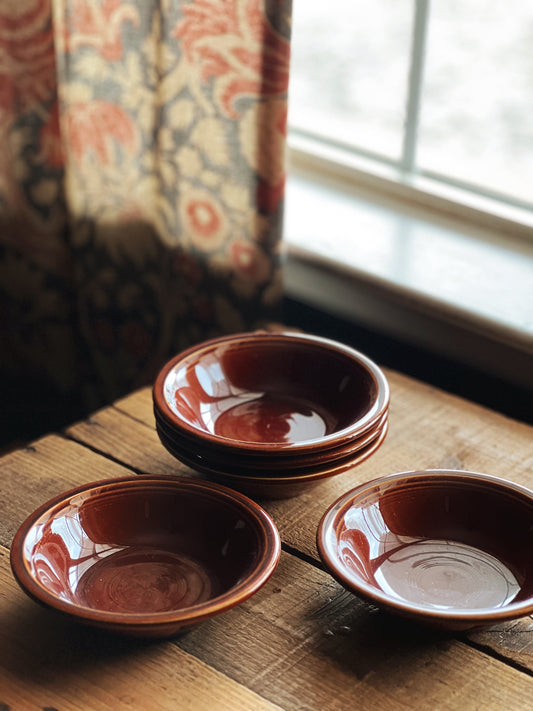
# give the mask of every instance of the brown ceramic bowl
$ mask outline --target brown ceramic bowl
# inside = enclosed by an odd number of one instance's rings
[[[245,494],[263,499],[279,499],[288,498],[300,495],[309,491],[327,479],[340,474],[360,464],[374,454],[384,441],[387,431],[386,424],[378,438],[355,454],[331,464],[305,470],[299,470],[295,473],[288,472],[263,474],[256,472],[245,474],[240,472],[235,474],[231,468],[216,469],[194,459],[189,460],[180,453],[174,453],[177,458],[211,479],[240,491]],[[173,453],[170,447],[169,452]]]
[[[175,456],[189,465],[192,461],[218,470],[229,471],[233,474],[241,474],[274,475],[281,476],[301,473],[311,469],[327,468],[342,460],[346,461],[350,456],[357,457],[359,452],[379,438],[388,426],[388,417],[383,417],[377,426],[360,437],[337,447],[305,454],[281,457],[273,457],[267,453],[261,457],[256,453],[252,456],[241,454],[237,455],[232,451],[217,450],[208,446],[203,446],[201,442],[194,442],[180,436],[164,423],[156,420],[156,428],[161,442]]]
[[[157,419],[192,442],[238,454],[280,456],[313,452],[347,443],[372,429],[387,412],[390,397],[388,383],[380,368],[363,354],[347,346],[321,337],[297,333],[254,332],[219,338],[193,347],[176,356],[163,367],[156,380],[153,391],[154,411]]]
[[[131,635],[146,637],[171,636],[241,603],[260,589],[273,573],[280,557],[280,538],[274,523],[261,507],[243,495],[215,483],[174,477],[136,476],[88,484],[49,501],[29,516],[15,535],[11,551],[12,571],[23,590],[34,600],[84,623]]]
[[[429,470],[394,474],[364,484],[345,494],[328,509],[321,520],[317,534],[318,551],[327,569],[344,587],[372,603],[389,611],[435,627],[459,631],[533,614],[533,491],[496,477],[465,471]]]

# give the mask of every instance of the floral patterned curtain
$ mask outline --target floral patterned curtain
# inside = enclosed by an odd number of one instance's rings
[[[280,247],[284,182],[284,156],[289,66],[290,0],[6,0],[0,6],[0,379],[12,409],[68,419],[151,381],[162,363],[174,353],[192,343],[227,332],[251,329],[278,317],[281,300]]]

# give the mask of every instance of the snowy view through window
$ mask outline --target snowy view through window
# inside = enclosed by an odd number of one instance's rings
[[[435,0],[427,3],[427,21],[414,171],[472,186],[485,194],[497,193],[511,202],[533,205],[533,4],[517,0],[494,4],[486,0]],[[413,31],[414,0],[330,0],[326,3],[294,0],[292,72],[290,91],[290,126],[399,165],[402,157]]]

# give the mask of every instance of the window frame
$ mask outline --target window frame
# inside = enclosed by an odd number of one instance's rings
[[[402,158],[398,160],[384,158],[364,149],[357,150],[289,125],[287,141],[288,183],[285,227],[285,291],[290,298],[370,329],[461,362],[533,391],[533,372],[530,366],[533,353],[533,297],[528,312],[522,320],[502,317],[497,300],[502,288],[519,300],[533,285],[533,210],[517,201],[416,168],[416,130],[420,113],[420,91],[423,74],[423,55],[427,32],[429,0],[416,0],[411,51],[414,61],[410,70],[406,106],[411,128],[404,136]],[[332,216],[340,206],[363,201],[383,209],[384,221],[390,223],[390,236],[421,220],[429,223],[423,241],[430,254],[430,278],[436,283],[444,277],[438,265],[442,256],[432,244],[433,231],[431,224],[451,230],[451,241],[464,239],[464,253],[459,246],[458,266],[472,259],[472,242],[476,243],[477,255],[472,261],[480,265],[496,250],[504,250],[505,257],[518,254],[526,267],[518,284],[511,269],[502,268],[503,288],[499,276],[493,279],[494,287],[487,309],[481,311],[467,292],[462,303],[442,296],[443,292],[422,292],[395,273],[385,274],[374,269],[372,258],[367,262],[359,258],[357,239],[361,239],[361,222],[359,215],[339,225]],[[324,249],[319,232],[325,227],[331,240],[340,230],[341,251]],[[298,185],[299,198],[292,202],[291,182]],[[392,249],[397,253],[404,247],[391,236]],[[409,271],[411,257],[406,255],[403,266]],[[302,211],[313,218],[301,220]]]
[[[404,130],[401,154],[398,160],[380,155],[360,147],[345,146],[334,139],[317,136],[306,130],[288,125],[288,166],[304,172],[318,181],[332,179],[385,199],[408,204],[412,207],[433,212],[438,220],[439,215],[453,216],[459,221],[533,241],[533,203],[529,203],[419,167],[416,161],[418,128],[421,109],[426,44],[430,14],[430,0],[413,0],[413,14]]]

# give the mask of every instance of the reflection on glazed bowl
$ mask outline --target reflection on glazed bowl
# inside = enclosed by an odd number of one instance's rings
[[[387,611],[436,627],[458,630],[489,625],[533,613],[533,492],[512,482],[480,473],[450,470],[426,470],[389,475],[364,484],[340,497],[323,515],[317,533],[317,546],[321,558],[332,575],[347,589]]]
[[[215,339],[190,348],[167,363],[159,374],[153,389],[154,410],[156,417],[165,422],[184,438],[221,449],[278,456],[309,453],[346,443],[373,429],[387,411],[389,400],[389,385],[380,368],[364,354],[335,341],[316,336],[290,332],[253,332]]]
[[[174,477],[137,476],[89,484],[55,498],[42,506],[23,523],[15,536],[11,551],[12,570],[22,589],[36,601],[85,623],[136,636],[159,637],[173,635],[241,603],[259,590],[274,572],[280,553],[279,535],[273,522],[262,508],[241,494],[214,483]]]

